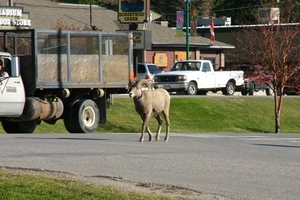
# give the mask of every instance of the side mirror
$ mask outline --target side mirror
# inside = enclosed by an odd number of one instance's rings
[[[17,57],[13,56],[11,62],[11,76],[14,77],[20,76],[20,64],[19,57]]]

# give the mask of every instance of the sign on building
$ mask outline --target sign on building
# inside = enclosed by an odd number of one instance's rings
[[[121,30],[121,32],[131,32],[133,37],[133,49],[140,49],[147,50],[151,50],[151,31],[147,30],[128,30],[130,31],[125,30]]]
[[[29,13],[27,13],[23,12],[23,8],[19,7],[0,7],[0,29],[7,29],[26,28],[30,28],[31,24],[31,20],[29,18]]]
[[[145,0],[119,0],[118,13],[118,20],[122,23],[144,23],[147,19],[146,10],[147,12],[147,1]]]

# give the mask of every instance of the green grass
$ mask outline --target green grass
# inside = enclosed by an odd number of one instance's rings
[[[207,97],[205,98],[172,98],[170,111],[171,133],[271,133],[275,131],[274,98],[251,97],[247,98],[242,97],[238,98],[225,98]],[[140,132],[142,121],[134,109],[134,105],[132,99],[114,99],[114,104],[107,110],[108,122],[104,125],[100,125],[97,131],[106,133],[115,132]],[[298,108],[300,108],[300,98],[284,98],[281,119],[281,133],[300,133],[300,113]],[[155,118],[152,118],[149,123],[151,130],[155,133],[157,125]],[[163,125],[163,132],[165,130]]]
[[[38,175],[24,175],[9,173],[2,169],[0,169],[0,199],[7,200],[14,200],[18,199],[27,200],[40,200],[38,199],[49,200],[58,199],[63,200],[65,199],[80,200],[84,199],[89,200],[101,199],[102,200],[142,200],[140,199],[148,200],[152,199],[157,200],[168,200],[173,199],[168,197],[152,194],[140,193],[129,191],[125,191],[119,190],[112,186],[99,186],[88,184],[81,182],[72,180],[60,179],[49,178]]]
[[[275,129],[274,106],[274,99],[261,97],[239,97],[235,98],[225,97],[207,97],[203,98],[171,98],[170,114],[171,126],[171,133],[274,133]],[[129,98],[115,98],[113,103],[107,111],[107,123],[99,125],[96,133],[137,133],[141,132],[141,126],[142,122],[139,116],[136,112],[134,108],[133,100]],[[300,117],[300,98],[284,98],[281,116],[281,133],[300,133],[300,125],[299,121]],[[67,133],[62,120],[60,120],[54,125],[50,125],[43,122],[36,128],[35,133]],[[155,133],[157,126],[155,118],[151,118],[149,123],[150,129]],[[162,131],[165,131],[164,122]],[[0,132],[4,132],[1,127]]]

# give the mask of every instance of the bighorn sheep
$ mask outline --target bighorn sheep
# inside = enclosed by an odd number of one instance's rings
[[[162,120],[160,114],[162,113],[166,122],[166,129],[165,142],[167,142],[169,138],[170,121],[169,118],[170,96],[168,92],[164,89],[160,88],[153,90],[148,80],[142,79],[144,80],[139,80],[135,82],[132,80],[130,80],[129,96],[134,99],[135,108],[136,112],[140,115],[143,122],[142,125],[142,133],[140,138],[140,142],[143,142],[145,129],[147,130],[149,137],[149,141],[153,140],[153,135],[150,130],[148,126],[148,122],[151,116],[154,116],[158,122],[158,127],[156,135],[156,142],[160,137],[160,133],[162,126]],[[148,88],[148,90],[143,90],[143,85],[146,85]]]

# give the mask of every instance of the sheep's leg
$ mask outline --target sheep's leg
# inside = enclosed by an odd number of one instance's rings
[[[165,142],[167,142],[169,138],[170,123],[169,117],[169,113],[167,112],[162,113],[164,114],[164,116],[166,123],[166,131]]]
[[[154,118],[156,118],[158,122],[158,126],[156,134],[156,140],[157,142],[160,138],[160,134],[162,126],[162,122],[163,122],[160,116],[159,115]]]
[[[152,141],[153,139],[153,135],[148,126],[146,126],[146,129],[148,133],[149,137],[149,141]]]
[[[146,114],[143,116],[142,117],[143,122],[142,127],[142,133],[140,138],[140,142],[143,142],[144,140],[144,133],[146,129],[147,129],[147,130],[149,137],[149,141],[153,140],[152,139],[152,134],[149,129],[148,127],[148,123],[150,116],[151,115],[146,115]]]

